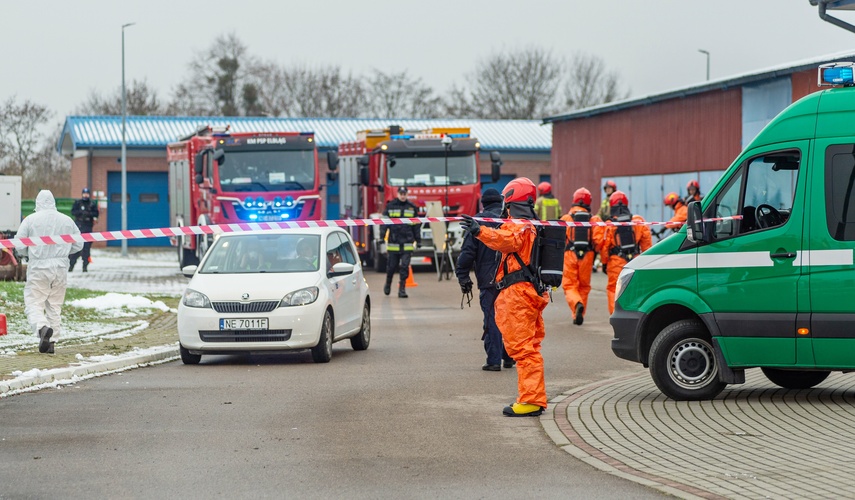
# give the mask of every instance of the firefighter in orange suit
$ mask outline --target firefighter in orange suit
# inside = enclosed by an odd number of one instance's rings
[[[568,226],[567,231],[562,284],[565,294],[565,298],[570,308],[573,318],[574,324],[581,325],[586,311],[594,260],[597,250],[597,243],[604,228],[599,226],[589,227],[578,227]],[[602,221],[597,215],[591,215],[591,206],[592,196],[589,190],[585,188],[578,188],[573,195],[573,206],[560,220],[569,221],[594,223]]]
[[[602,262],[607,264],[607,295],[609,314],[614,313],[615,291],[618,276],[625,265],[633,258],[652,246],[652,240],[650,228],[645,225],[634,225],[632,226],[606,226],[602,232],[599,242],[599,249]],[[628,207],[628,198],[622,191],[615,191],[609,198],[611,221],[643,223],[644,219],[637,215],[632,215]]]
[[[470,217],[464,215],[463,227],[488,247],[498,251],[502,254],[495,278],[499,293],[495,303],[495,316],[507,353],[517,362],[518,382],[518,399],[513,405],[504,407],[503,414],[510,417],[539,416],[547,406],[543,360],[540,350],[545,334],[542,312],[548,303],[547,288],[540,285],[540,281],[528,267],[530,263],[537,231],[534,225],[529,223],[506,223],[497,228],[482,226]],[[537,194],[536,188],[530,179],[522,177],[510,181],[503,191],[504,201],[502,213],[504,217],[529,220],[535,219],[534,204]]]
[[[687,208],[686,204],[677,193],[672,192],[664,197],[664,204],[672,208],[674,212],[673,216],[668,222],[683,223],[687,222]],[[667,226],[675,231],[679,230],[681,226],[677,224]]]

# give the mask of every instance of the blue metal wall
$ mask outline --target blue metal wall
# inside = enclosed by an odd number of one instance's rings
[[[144,229],[166,227],[170,226],[168,195],[168,172],[127,172],[128,214],[128,229]],[[108,172],[107,187],[107,229],[111,231],[121,230],[121,172]],[[128,239],[128,246],[169,246],[169,238]],[[108,246],[117,246],[122,245],[120,241],[108,242]]]

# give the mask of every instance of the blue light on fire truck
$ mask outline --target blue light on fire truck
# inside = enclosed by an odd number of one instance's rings
[[[392,135],[391,134],[390,139],[395,140],[409,140],[414,138],[414,136],[409,134],[398,134],[396,135]]]
[[[252,220],[257,220],[258,218],[258,214],[256,213],[250,213],[249,215],[249,219]]]
[[[853,71],[853,63],[848,62],[832,63],[819,66],[819,85],[841,85],[848,86],[855,85],[855,71]]]
[[[290,207],[294,206],[294,201],[293,197],[289,195],[285,198],[284,203],[286,207]]]
[[[281,216],[282,219],[287,219],[289,218],[289,214],[287,213],[282,213]]]
[[[253,205],[253,201],[251,197],[247,197],[244,202],[244,205],[247,207],[252,207]]]
[[[255,201],[256,206],[261,207],[263,208],[265,205],[265,200],[261,197],[257,197],[256,202]]]
[[[469,138],[469,134],[455,133],[451,134],[446,134],[446,136],[453,138]]]
[[[282,198],[280,196],[276,196],[273,201],[273,206],[278,208],[282,206],[283,202]]]

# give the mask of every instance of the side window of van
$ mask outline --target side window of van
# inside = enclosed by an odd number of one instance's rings
[[[724,218],[738,215],[742,218],[716,222],[715,239],[720,240],[782,225],[791,217],[800,160],[800,151],[792,150],[766,154],[747,160],[733,176],[726,187],[717,196],[714,203],[709,206],[707,213],[708,217]]]
[[[829,234],[837,241],[850,241],[855,240],[855,197],[853,192],[855,188],[855,144],[829,146],[826,150],[825,159],[825,175],[826,215]]]

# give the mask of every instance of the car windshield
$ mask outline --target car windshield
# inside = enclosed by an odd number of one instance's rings
[[[284,273],[318,271],[319,265],[320,235],[289,234],[249,234],[220,237],[211,248],[199,272],[203,274]]]
[[[219,180],[222,191],[227,192],[303,190],[312,189],[315,183],[314,160],[314,150],[290,150],[288,151],[227,151],[219,168]]]
[[[442,153],[391,156],[387,158],[387,168],[389,184],[393,186],[430,186],[465,185],[477,183],[477,172],[474,152],[458,154],[451,153],[447,158],[447,170],[446,166],[446,156]]]

